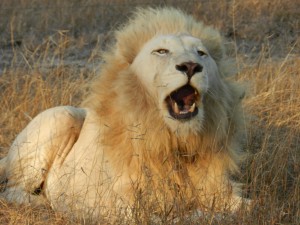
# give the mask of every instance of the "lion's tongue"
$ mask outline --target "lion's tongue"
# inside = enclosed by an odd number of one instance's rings
[[[196,97],[195,93],[192,93],[183,97],[182,98],[182,99],[184,103],[184,105],[188,105],[190,106],[195,102],[196,98]]]

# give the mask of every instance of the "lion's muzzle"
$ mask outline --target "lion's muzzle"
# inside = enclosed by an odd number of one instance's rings
[[[182,63],[180,65],[176,65],[175,69],[176,68],[179,71],[183,72],[184,74],[188,76],[189,80],[190,80],[193,75],[199,72],[202,72],[203,67],[200,64],[192,62],[186,62]]]

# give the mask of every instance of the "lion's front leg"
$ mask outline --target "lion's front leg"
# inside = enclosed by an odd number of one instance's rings
[[[201,210],[207,211],[226,212],[226,211],[230,212],[234,212],[240,209],[244,203],[244,199],[240,195],[240,191],[239,187],[236,187],[235,184],[225,177],[221,178],[216,178],[207,182],[202,183],[198,193],[199,200],[202,204]]]
[[[64,157],[73,146],[80,131],[85,115],[85,111],[81,109],[77,109],[73,107],[57,107],[45,111],[33,119],[28,125],[17,137],[13,143],[6,157],[1,160],[4,170],[2,176],[7,179],[6,190],[2,194],[7,200],[20,203],[36,202],[37,197],[42,191],[43,185],[49,169],[53,162],[54,158]]]
[[[234,212],[240,209],[243,205],[247,205],[249,201],[242,199],[241,194],[240,185],[237,184],[230,180],[229,174],[230,168],[235,168],[235,164],[230,160],[229,161],[227,156],[220,153],[218,154],[214,154],[209,157],[204,159],[198,166],[190,169],[190,176],[194,186],[195,192],[198,197],[200,205],[200,211],[214,211],[223,212],[227,211]]]

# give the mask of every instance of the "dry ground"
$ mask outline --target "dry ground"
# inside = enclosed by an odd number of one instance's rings
[[[242,166],[242,173],[235,179],[245,183],[244,194],[255,200],[255,206],[251,213],[240,212],[236,215],[226,216],[222,219],[214,219],[213,215],[196,222],[185,222],[193,224],[300,224],[300,218],[300,55],[300,2],[296,0],[239,0],[167,1],[163,1],[95,0],[60,1],[56,0],[1,0],[0,5],[0,152],[0,157],[5,155],[18,132],[41,110],[58,105],[79,105],[88,88],[87,84],[96,75],[101,63],[101,53],[110,40],[112,30],[127,17],[129,12],[136,6],[157,5],[171,5],[184,9],[198,18],[220,29],[228,41],[229,54],[237,59],[239,71],[237,79],[244,83],[247,89],[245,104],[245,112],[249,118],[244,147],[249,156]],[[79,224],[85,221],[73,221],[47,208],[36,208],[25,206],[17,206],[0,200],[0,224]],[[146,218],[135,218],[135,224],[147,223]]]

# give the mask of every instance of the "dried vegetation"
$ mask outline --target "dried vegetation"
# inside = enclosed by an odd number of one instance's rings
[[[229,54],[237,60],[239,71],[237,79],[245,84],[247,91],[245,102],[245,114],[249,115],[244,148],[249,156],[243,165],[241,175],[236,179],[245,183],[244,194],[255,200],[255,207],[250,213],[240,212],[235,215],[226,216],[222,219],[216,219],[213,215],[197,222],[186,222],[192,224],[299,224],[300,220],[300,58],[300,2],[296,0],[276,0],[270,1],[244,0],[163,1],[138,1],[116,0],[112,1],[88,0],[65,1],[53,0],[1,0],[0,6],[0,157],[4,156],[17,133],[41,110],[58,105],[79,105],[88,88],[87,84],[96,74],[101,65],[101,53],[111,39],[111,30],[124,21],[132,9],[137,6],[146,6],[169,5],[181,8],[221,30],[228,41]],[[0,224],[77,224],[85,221],[74,221],[48,208],[37,208],[25,206],[17,206],[0,200]],[[136,216],[135,224],[147,223],[148,219]],[[147,216],[151,215],[151,210]]]

